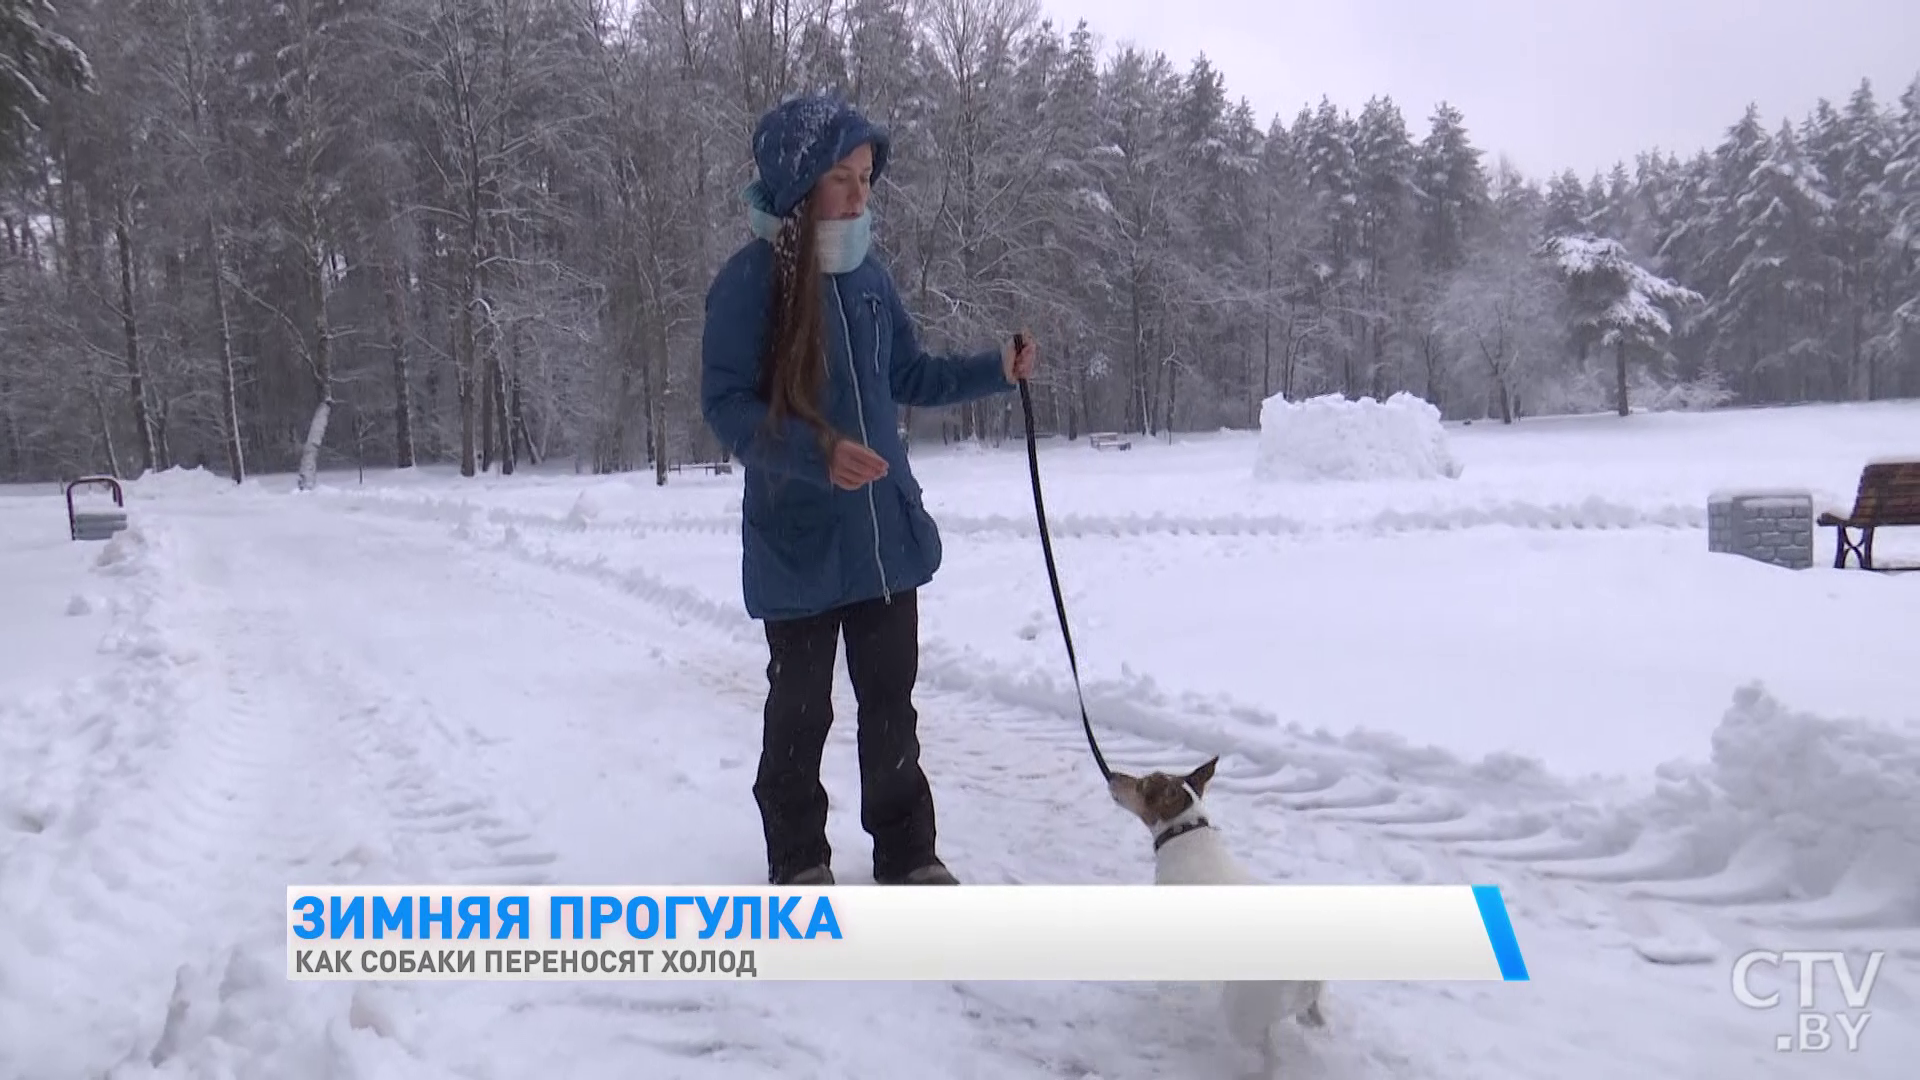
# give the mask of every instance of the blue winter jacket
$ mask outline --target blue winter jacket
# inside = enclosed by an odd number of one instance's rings
[[[898,432],[897,405],[936,406],[960,403],[1015,388],[1004,376],[999,350],[949,357],[925,352],[891,277],[872,254],[850,273],[826,276],[822,286],[828,375],[821,410],[833,428],[885,457],[889,473],[874,483],[849,492],[832,485],[816,433],[797,417],[787,417],[783,438],[772,438],[765,427],[768,406],[757,396],[758,374],[769,328],[773,250],[758,238],[734,254],[719,271],[706,297],[701,396],[704,417],[723,445],[744,465],[742,582],[747,613],[755,619],[791,619],[918,587],[929,582],[941,563],[942,545]]]

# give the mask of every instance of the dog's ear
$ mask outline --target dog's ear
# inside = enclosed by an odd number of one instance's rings
[[[1197,793],[1204,794],[1205,787],[1213,778],[1219,759],[1217,755],[1186,776],[1186,782]]]

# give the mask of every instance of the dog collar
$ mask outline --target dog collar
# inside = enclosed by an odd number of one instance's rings
[[[1210,822],[1202,815],[1173,828],[1155,837],[1152,848],[1157,851],[1167,843],[1173,839],[1201,829],[1210,827]]]

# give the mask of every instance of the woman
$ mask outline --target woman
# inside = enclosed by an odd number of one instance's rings
[[[832,716],[831,695],[837,643],[845,637],[848,673],[856,695],[862,826],[872,839],[874,880],[884,884],[958,884],[936,854],[934,802],[920,763],[912,693],[918,665],[917,591],[940,566],[942,548],[897,430],[896,406],[944,406],[1011,390],[1035,369],[1031,334],[1024,346],[950,357],[926,353],[887,270],[869,254],[869,193],[888,163],[889,137],[849,106],[828,97],[802,97],[773,108],[757,125],[752,145],[759,178],[747,190],[747,215],[754,238],[721,267],[706,297],[701,397],[704,416],[723,445],[744,465],[742,587],[748,615],[763,621],[770,654],[762,752],[753,791],[761,813],[772,884],[832,885],[831,852],[825,833],[828,800],[818,774]]]

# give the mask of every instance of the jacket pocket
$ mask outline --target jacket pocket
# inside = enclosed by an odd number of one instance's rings
[[[758,508],[743,516],[743,585],[748,608],[784,617],[821,612],[839,603],[845,578],[841,545],[842,524],[830,500],[801,499],[773,508]]]
[[[937,525],[925,508],[920,494],[912,484],[900,483],[893,486],[901,503],[902,516],[919,552],[923,576],[929,577],[940,568],[943,557],[943,543]]]

